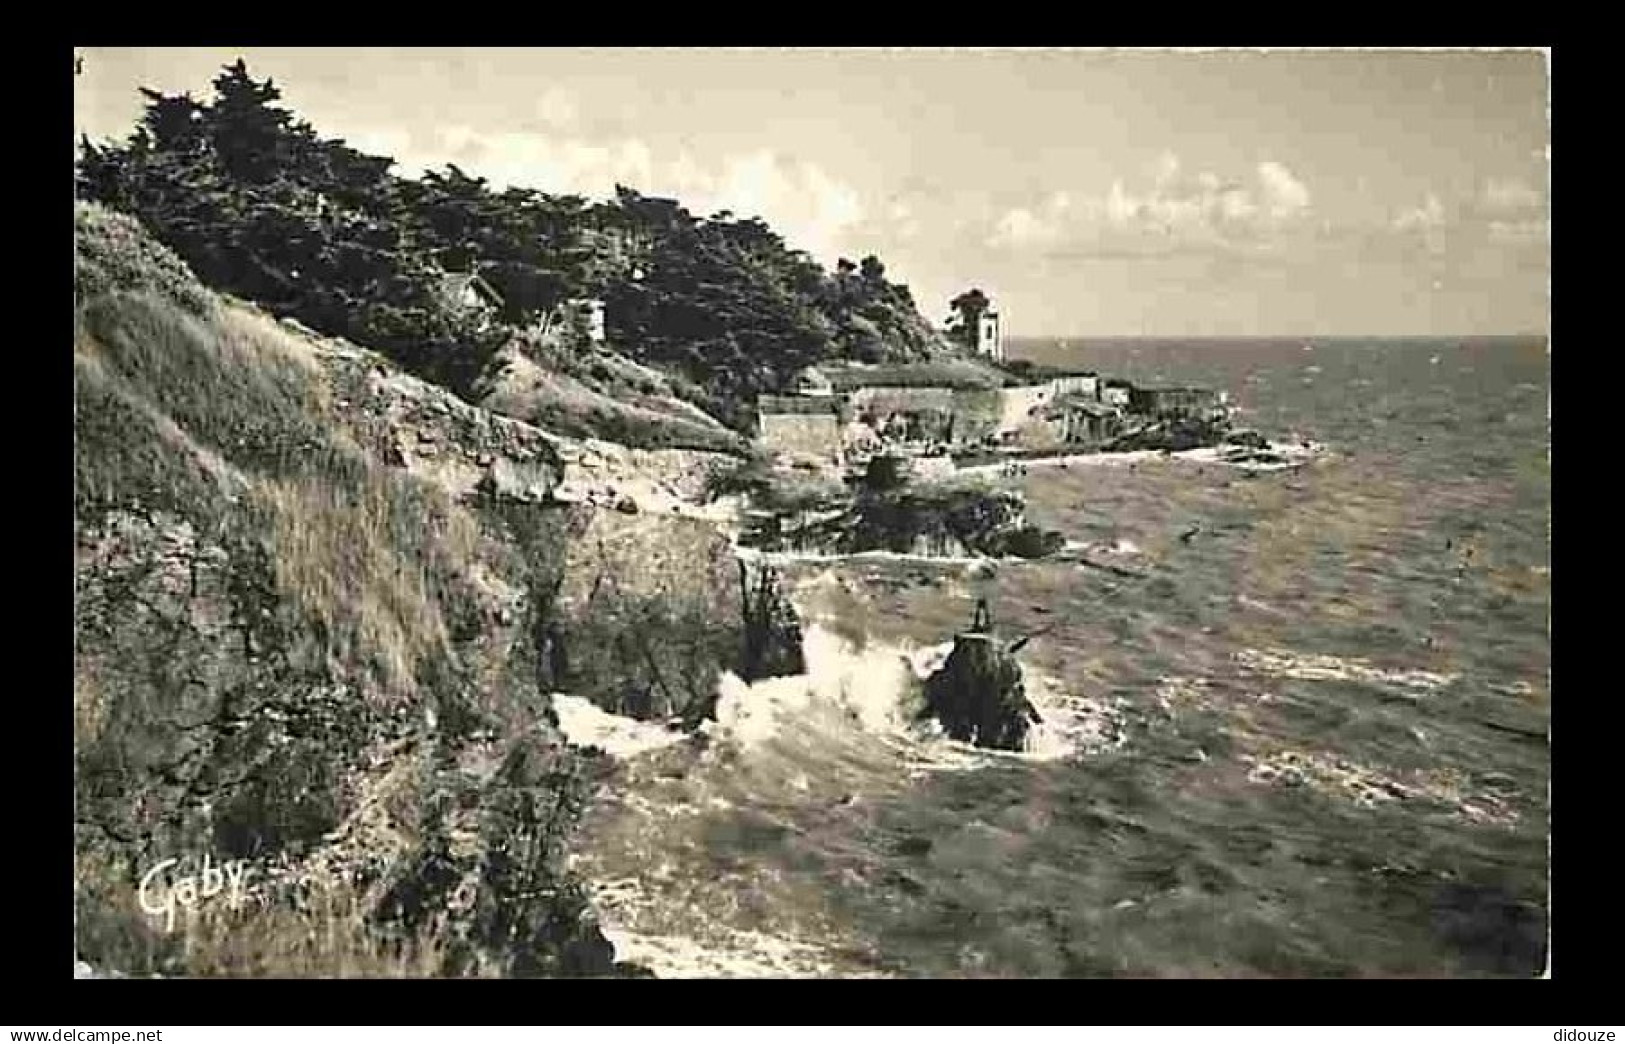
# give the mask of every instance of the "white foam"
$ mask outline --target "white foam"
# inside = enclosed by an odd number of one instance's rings
[[[1358,806],[1370,808],[1395,802],[1423,800],[1445,806],[1453,816],[1470,822],[1502,826],[1514,826],[1521,816],[1506,799],[1493,794],[1469,792],[1467,775],[1452,769],[1424,769],[1401,773],[1364,765],[1326,751],[1278,749],[1261,756],[1242,754],[1239,759],[1251,766],[1247,777],[1250,782],[1263,785],[1306,786],[1326,794],[1350,799]]]
[[[1024,467],[1050,467],[1061,466],[1120,467],[1164,460],[1237,467],[1250,470],[1270,471],[1299,467],[1311,459],[1326,452],[1325,445],[1308,440],[1296,440],[1279,444],[1272,444],[1268,452],[1283,459],[1278,464],[1226,459],[1230,455],[1246,451],[1237,446],[1203,447],[1181,451],[1144,450],[1113,452],[1104,451],[1022,459],[967,466],[959,469],[958,474],[994,473],[1013,465]]]
[[[780,736],[805,737],[816,729],[850,729],[881,739],[912,770],[966,769],[1005,759],[1048,761],[1066,757],[1080,750],[1080,737],[1095,738],[1097,721],[1078,710],[1087,702],[1067,697],[1057,683],[1030,670],[1024,671],[1026,694],[1041,718],[1029,731],[1024,751],[996,751],[947,738],[936,721],[920,718],[922,683],[941,667],[953,650],[953,641],[923,646],[871,641],[861,649],[815,622],[804,630],[805,674],[746,683],[731,672],[721,676],[715,724],[706,726],[707,734],[747,750],[761,747]]]
[[[614,947],[616,959],[646,965],[661,978],[780,978],[867,977],[877,974],[868,969],[851,967],[851,961],[836,958],[826,943],[776,932],[735,928],[719,920],[695,918],[697,911],[689,910],[674,923],[661,913],[663,904],[635,877],[591,885],[601,932]]]
[[[686,979],[880,977],[877,972],[838,966],[823,946],[760,931],[714,927],[715,940],[702,941],[690,935],[638,932],[605,923],[600,929],[613,946],[618,960],[627,960],[646,966],[662,979]]]
[[[602,710],[584,698],[556,692],[552,697],[561,730],[569,742],[578,746],[596,746],[615,757],[627,758],[682,742],[687,736],[658,724],[615,715]]]
[[[902,644],[870,643],[861,649],[816,622],[804,629],[803,650],[806,673],[748,683],[727,671],[718,682],[717,728],[742,746],[758,745],[778,734],[785,723],[818,711],[834,711],[864,731],[880,734],[904,732],[910,724],[909,699],[921,678],[928,675],[946,654],[937,646],[922,648]]]
[[[1300,654],[1285,650],[1267,650],[1247,649],[1236,654],[1236,660],[1254,672],[1310,681],[1352,681],[1404,689],[1419,694],[1435,691],[1455,681],[1458,676],[1454,674],[1442,674],[1415,669],[1390,669],[1377,667],[1363,660],[1318,654]]]
[[[978,555],[929,555],[878,550],[846,553],[757,551],[741,548],[740,552],[754,560],[761,560],[773,563],[838,563],[856,561],[892,562],[907,564],[941,564],[974,565],[991,562],[1022,562],[1027,560],[1008,557],[1000,558]]]

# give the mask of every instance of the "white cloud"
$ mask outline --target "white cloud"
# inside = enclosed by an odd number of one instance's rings
[[[1548,235],[1549,223],[1544,195],[1525,183],[1513,180],[1489,180],[1476,195],[1445,205],[1436,193],[1429,192],[1422,204],[1401,211],[1392,219],[1391,228],[1414,242],[1419,240],[1435,254],[1473,250],[1488,243],[1503,246],[1537,244]]]
[[[1172,184],[1177,177],[1181,166],[1179,158],[1171,152],[1164,151],[1152,165],[1152,172],[1154,183],[1160,188]]]
[[[887,206],[882,216],[884,225],[892,236],[900,240],[911,240],[917,238],[924,229],[923,223],[913,207],[904,200],[894,199]]]
[[[401,173],[411,176],[452,162],[470,174],[486,177],[494,187],[523,186],[551,192],[608,195],[617,182],[632,184],[647,183],[655,167],[650,147],[636,138],[605,143],[516,132],[486,133],[467,126],[451,125],[439,127],[426,147],[416,139],[402,143],[397,137],[386,153],[398,159]],[[378,145],[392,144],[387,139],[379,139]]]
[[[696,213],[708,214],[727,209],[738,217],[759,216],[783,235],[790,246],[807,251],[823,262],[832,262],[844,239],[866,215],[861,198],[854,188],[811,161],[794,159],[768,149],[725,157],[715,166],[707,166],[685,153],[653,168],[643,191],[674,196]]]
[[[1477,205],[1480,216],[1486,220],[1490,240],[1504,244],[1526,244],[1539,242],[1550,233],[1546,196],[1526,183],[1516,179],[1492,180],[1486,183]]]
[[[1402,211],[1393,221],[1393,227],[1400,231],[1416,231],[1426,233],[1442,229],[1446,222],[1446,215],[1442,204],[1437,195],[1429,192],[1423,205]]]
[[[1277,218],[1292,218],[1300,215],[1310,208],[1310,193],[1306,186],[1284,165],[1274,161],[1264,161],[1258,165],[1257,172],[1263,189],[1264,203],[1271,215]]]
[[[1440,256],[1447,250],[1447,227],[1451,222],[1451,218],[1438,196],[1430,191],[1421,205],[1401,211],[1392,221],[1392,230],[1400,234],[1401,242],[1420,242],[1429,252]]]
[[[1488,227],[1489,238],[1499,243],[1512,244],[1526,244],[1539,242],[1549,233],[1548,224],[1545,219],[1533,218],[1507,221],[1491,221]]]
[[[1148,184],[1138,188],[1116,179],[1104,196],[1078,198],[1061,191],[1040,202],[1010,209],[996,220],[984,243],[992,248],[1009,249],[1097,248],[1120,251],[1259,246],[1308,216],[1312,208],[1310,190],[1288,167],[1275,161],[1260,162],[1248,180],[1227,179],[1211,171],[1186,173],[1177,155],[1164,152],[1146,170]]]
[[[562,129],[572,127],[576,124],[579,114],[579,107],[574,95],[558,87],[552,87],[543,92],[534,102],[534,110],[541,121],[549,126]]]
[[[1016,249],[1045,247],[1057,245],[1060,241],[1061,227],[1056,223],[1043,220],[1027,208],[1017,208],[1007,212],[998,219],[989,238],[989,245]]]
[[[1501,180],[1491,179],[1486,183],[1482,196],[1482,205],[1491,212],[1506,214],[1540,209],[1544,207],[1544,198],[1540,192],[1520,180],[1514,179]]]

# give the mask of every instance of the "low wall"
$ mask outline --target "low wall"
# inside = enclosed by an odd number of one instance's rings
[[[760,440],[770,452],[786,454],[801,454],[838,460],[841,448],[841,425],[834,413],[806,414],[764,414],[760,416]]]
[[[1053,399],[1055,392],[1051,385],[1031,385],[1000,389],[1000,415],[998,423],[999,430],[1015,430],[1029,423],[1035,410]]]
[[[987,389],[928,387],[887,387],[860,388],[849,395],[853,418],[879,430],[885,430],[888,421],[897,417],[930,419],[939,423],[943,430],[936,434],[943,439],[958,442],[976,441],[1000,429],[1006,412],[1005,397],[1011,389]]]

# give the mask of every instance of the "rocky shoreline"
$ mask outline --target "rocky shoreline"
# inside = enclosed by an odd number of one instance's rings
[[[690,449],[635,450],[598,440],[565,438],[465,401],[344,340],[319,336],[203,288],[174,264],[170,286],[112,283],[82,286],[76,347],[76,746],[78,958],[99,975],[636,975],[598,928],[587,889],[565,869],[572,826],[601,786],[608,755],[703,741],[725,677],[748,684],[803,675],[805,626],[778,581],[775,556],[878,555],[973,563],[1060,555],[1064,540],[1027,522],[1022,496],[963,475],[917,475],[887,456],[851,481]],[[997,749],[1023,743],[1019,663],[964,655],[934,687],[929,709],[949,732]],[[203,853],[255,869],[253,901],[243,908],[198,907],[175,936],[154,925],[139,892],[154,861],[196,859]],[[87,272],[144,234],[117,216],[82,212],[76,242]]]

